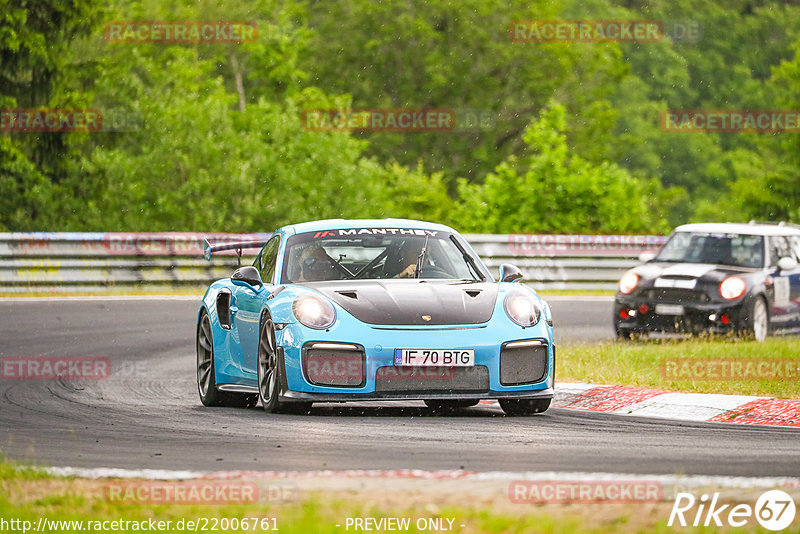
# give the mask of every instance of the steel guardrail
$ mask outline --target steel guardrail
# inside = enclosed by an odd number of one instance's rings
[[[167,233],[0,233],[0,292],[100,291],[131,288],[158,289],[184,288],[201,289],[214,280],[229,276],[236,266],[235,250],[221,252],[209,262],[203,258],[203,238],[215,243],[266,239],[270,233],[233,234],[223,233],[171,232]],[[613,289],[624,271],[637,264],[639,253],[656,251],[664,242],[665,236],[474,234],[464,236],[494,273],[502,263],[513,263],[522,270],[526,283],[537,289],[575,289],[582,290]],[[255,254],[245,254],[245,260]]]

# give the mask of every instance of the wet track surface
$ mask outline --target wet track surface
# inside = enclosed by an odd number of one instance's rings
[[[507,418],[497,406],[480,406],[451,415],[433,415],[420,403],[316,404],[309,416],[267,415],[260,409],[203,408],[199,401],[194,380],[194,323],[198,302],[186,300],[72,300],[30,301],[0,301],[0,356],[101,356],[110,358],[113,372],[108,379],[78,382],[0,380],[0,451],[11,457],[54,466],[213,470],[465,469],[475,471],[569,471],[662,474],[674,473],[749,476],[800,476],[800,430],[792,429],[677,422],[555,409],[537,417]],[[555,299],[551,302],[561,344],[568,341],[594,341],[612,337],[609,299]]]

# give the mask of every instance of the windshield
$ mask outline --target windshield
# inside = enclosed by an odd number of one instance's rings
[[[678,232],[673,234],[656,257],[654,261],[716,264],[741,267],[758,268],[763,267],[764,257],[764,236],[715,233]]]
[[[474,281],[482,281],[487,278],[476,258],[472,257],[452,234],[439,231],[396,229],[363,229],[359,230],[339,230],[303,233],[288,238],[284,261],[282,283],[298,283],[319,281],[361,279],[393,279],[410,278],[433,279],[454,279]]]

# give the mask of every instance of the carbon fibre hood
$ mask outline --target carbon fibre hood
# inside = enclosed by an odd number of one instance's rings
[[[491,318],[497,297],[498,285],[493,283],[472,283],[430,280],[364,280],[308,283],[304,285],[322,293],[364,323],[380,325],[434,325],[477,324],[486,322]]]

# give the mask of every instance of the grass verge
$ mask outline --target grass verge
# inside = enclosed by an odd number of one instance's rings
[[[569,344],[558,347],[557,379],[566,382],[573,381],[589,383],[634,386],[674,391],[765,396],[784,398],[800,398],[800,338],[770,338],[762,343],[731,338],[676,340],[657,340],[592,344]],[[775,361],[781,364],[779,376],[764,380],[758,366],[762,362],[767,362],[768,366],[762,366],[761,371],[770,369],[768,365]],[[733,360],[742,363],[741,372],[725,373],[724,364]],[[716,368],[708,362],[716,362]],[[707,379],[701,376],[713,375]]]
[[[348,518],[370,518],[378,522],[382,518],[409,519],[408,529],[371,528],[372,531],[441,532],[494,534],[499,533],[519,534],[532,532],[553,533],[586,532],[590,533],[673,532],[666,524],[672,505],[672,498],[647,503],[535,504],[512,504],[504,487],[490,489],[458,482],[459,491],[395,491],[392,482],[380,489],[359,487],[366,482],[360,481],[345,488],[332,486],[324,479],[319,480],[320,490],[299,492],[291,502],[256,502],[248,504],[136,504],[113,501],[104,490],[106,486],[121,481],[55,477],[30,468],[20,469],[5,461],[0,466],[0,521],[6,521],[5,531],[35,531],[42,520],[46,522],[40,531],[61,532],[113,531],[118,532],[187,532],[191,531],[313,533],[362,532],[369,529],[348,527]],[[417,521],[431,522],[439,528],[418,528]],[[114,525],[112,521],[138,522],[136,529],[131,523]],[[680,529],[684,531],[712,532],[710,529]],[[163,522],[164,528],[151,526],[157,522]],[[243,528],[242,519],[248,519],[247,528]],[[189,528],[189,521],[201,526]],[[124,484],[138,483],[127,479]]]

